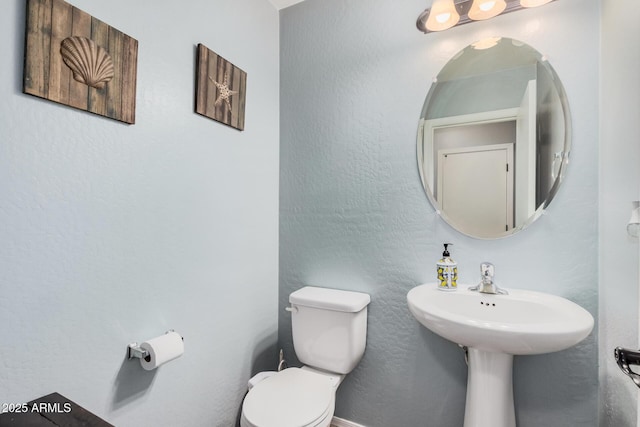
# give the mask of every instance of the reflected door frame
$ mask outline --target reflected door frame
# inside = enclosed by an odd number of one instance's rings
[[[422,152],[418,152],[421,176],[426,177],[425,188],[430,188],[433,192],[436,180],[434,164],[431,158],[431,154],[434,150],[434,145],[435,131],[440,128],[470,125],[496,123],[517,120],[520,109],[516,108],[503,109],[471,114],[432,119],[421,121],[420,125],[422,128],[418,137],[422,139]]]

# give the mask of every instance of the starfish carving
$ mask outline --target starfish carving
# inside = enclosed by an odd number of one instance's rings
[[[216,106],[218,106],[224,101],[229,109],[231,111],[230,97],[234,95],[238,94],[238,91],[230,90],[228,83],[228,73],[225,72],[224,79],[222,83],[217,82],[209,76],[209,80],[217,87],[219,91],[219,95],[214,104]]]

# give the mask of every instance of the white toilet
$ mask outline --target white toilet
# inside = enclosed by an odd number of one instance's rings
[[[329,427],[335,408],[335,394],[345,375],[352,371],[359,362],[365,350],[367,323],[367,307],[371,296],[363,293],[305,286],[290,295],[293,343],[297,358],[307,366],[300,368],[288,368],[259,382],[248,393],[243,402],[240,427]]]

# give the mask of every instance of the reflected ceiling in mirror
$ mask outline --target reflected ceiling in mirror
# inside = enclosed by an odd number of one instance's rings
[[[514,39],[495,37],[473,43],[454,56],[443,68],[434,81],[426,98],[420,118],[417,140],[418,165],[423,186],[430,200],[443,219],[458,231],[475,238],[492,239],[511,235],[525,228],[538,218],[554,197],[566,171],[571,141],[570,115],[565,92],[557,75],[546,59],[530,46]]]

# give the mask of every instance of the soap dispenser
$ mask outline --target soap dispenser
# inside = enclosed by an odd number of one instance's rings
[[[443,257],[437,263],[437,268],[438,288],[441,290],[452,291],[457,289],[458,272],[457,267],[457,263],[451,258],[447,247],[454,244],[448,243],[444,243],[444,251],[442,255]]]

